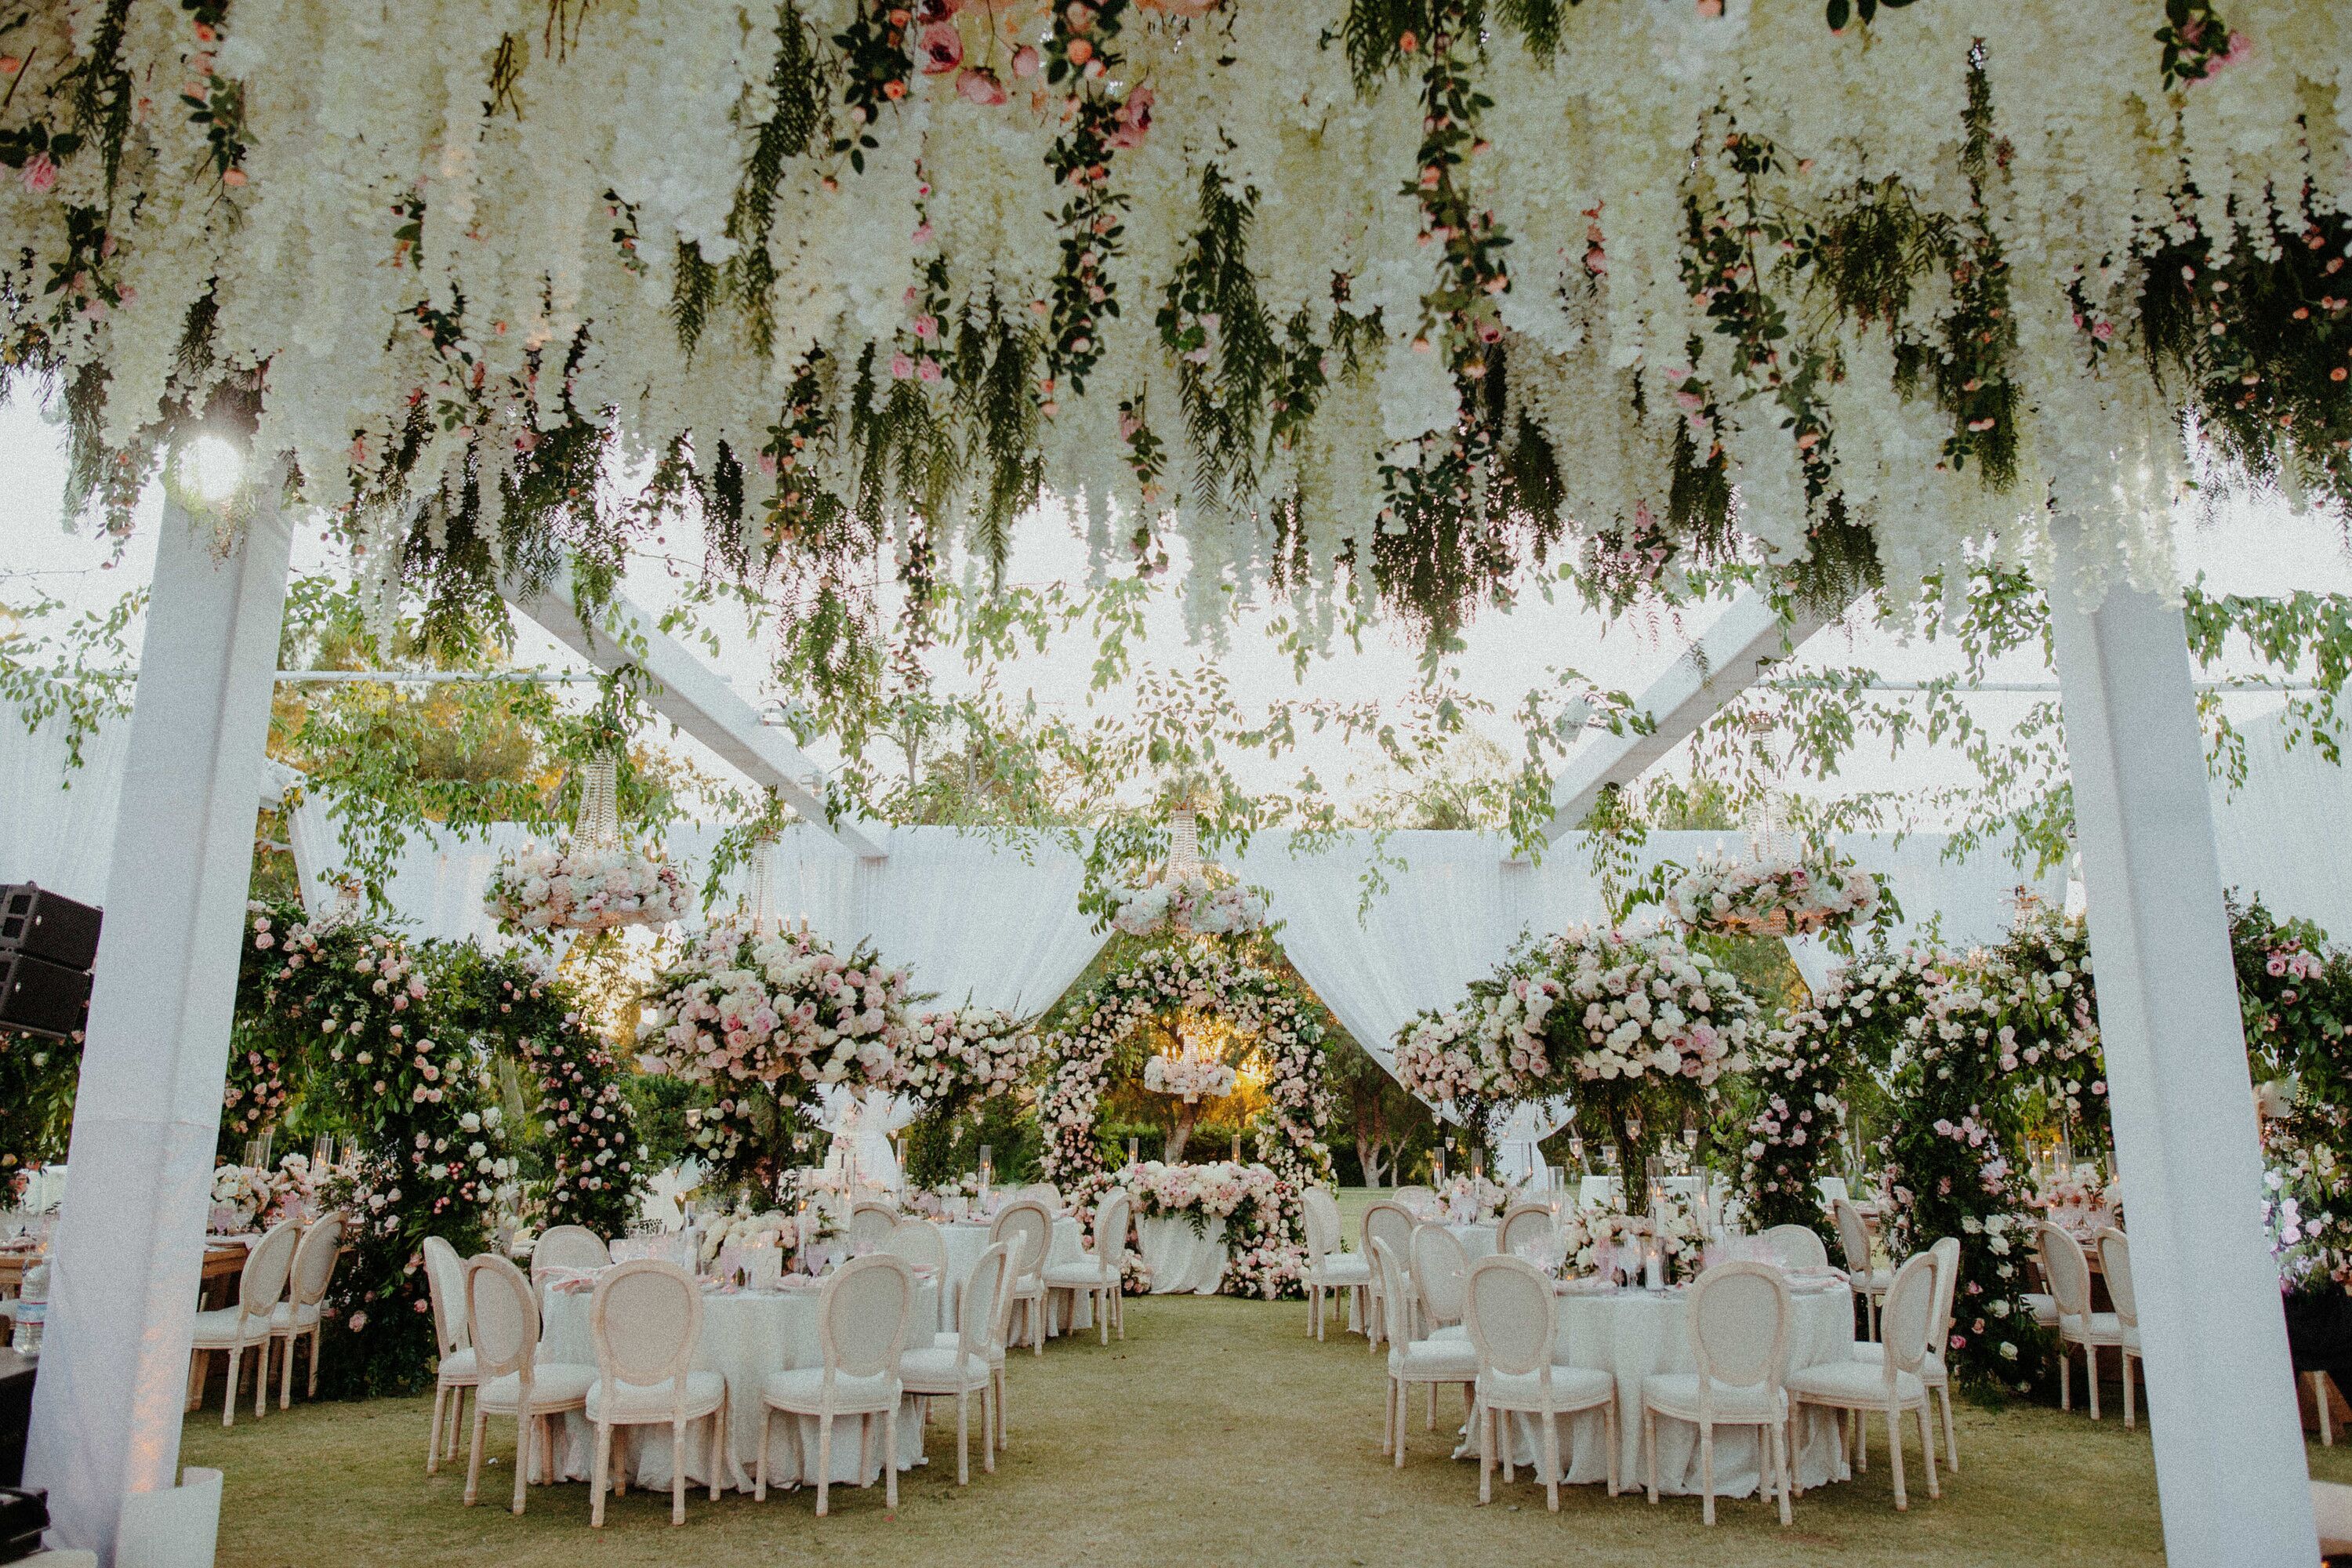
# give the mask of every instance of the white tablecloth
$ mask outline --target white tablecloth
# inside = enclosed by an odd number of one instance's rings
[[[694,1367],[720,1372],[729,1388],[728,1472],[721,1484],[743,1490],[754,1485],[763,1412],[761,1398],[767,1376],[777,1371],[820,1364],[817,1289],[771,1293],[705,1294],[702,1334]],[[587,1292],[550,1291],[544,1307],[540,1359],[595,1365]],[[814,1483],[819,1436],[817,1420],[776,1415],[771,1450],[771,1485]],[[615,1428],[615,1442],[633,1483],[666,1489],[671,1480],[669,1433],[665,1426]],[[867,1436],[863,1417],[836,1419],[832,1451],[833,1483],[867,1485],[879,1477],[879,1464],[867,1462],[879,1442]],[[594,1427],[577,1411],[567,1417],[558,1456],[561,1473],[568,1479],[586,1479],[593,1467]],[[903,1469],[923,1463],[923,1418],[927,1401],[908,1395],[898,1413],[898,1467]],[[937,1282],[919,1283],[908,1343],[925,1343],[939,1310]],[[707,1485],[708,1424],[691,1424],[686,1444],[688,1479]]]
[[[950,1332],[959,1328],[963,1285],[990,1244],[990,1226],[983,1223],[939,1223],[947,1255],[947,1281],[940,1300],[940,1329]],[[1063,1216],[1055,1221],[1045,1267],[1077,1261],[1083,1255],[1083,1230],[1075,1217]],[[1049,1317],[1049,1334],[1093,1327],[1091,1298],[1078,1300],[1067,1325]]]
[[[1607,1370],[1617,1379],[1621,1484],[1630,1488],[1642,1484],[1641,1397],[1643,1378],[1653,1373],[1696,1372],[1688,1341],[1686,1296],[1631,1289],[1614,1293],[1562,1295],[1558,1363]],[[1790,1340],[1790,1371],[1847,1360],[1854,1340],[1852,1293],[1842,1287],[1795,1294]],[[1801,1483],[1808,1488],[1850,1478],[1833,1413],[1809,1406],[1800,1422],[1796,1465]],[[1761,1469],[1758,1428],[1719,1426],[1715,1436],[1715,1482],[1717,1496],[1742,1497],[1757,1489]],[[1671,1495],[1695,1495],[1702,1489],[1696,1426],[1662,1417],[1658,1424],[1659,1490]],[[1559,1447],[1571,1484],[1606,1481],[1605,1426],[1599,1410],[1559,1420]],[[1513,1414],[1507,1420],[1513,1462],[1533,1467],[1540,1464],[1541,1447],[1537,1417]],[[1476,1458],[1475,1433],[1456,1457]]]
[[[1188,1217],[1138,1218],[1136,1225],[1142,1258],[1150,1269],[1151,1294],[1214,1294],[1219,1289],[1227,1262],[1222,1219],[1213,1219],[1198,1233]]]

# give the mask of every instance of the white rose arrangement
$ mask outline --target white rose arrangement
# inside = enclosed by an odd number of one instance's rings
[[[1878,879],[1831,848],[1801,853],[1736,858],[1705,855],[1672,888],[1666,903],[1676,920],[1689,930],[1749,935],[1811,934],[1847,929],[1866,920],[1882,903]]]
[[[932,1107],[971,1098],[984,1099],[1007,1091],[1019,1082],[1042,1053],[1043,1044],[1031,1021],[1020,1019],[1004,1010],[967,1005],[961,1008],[916,1015],[908,1025],[899,1052],[899,1089]]]
[[[651,854],[623,845],[595,845],[576,840],[559,852],[533,845],[500,862],[486,890],[486,906],[501,923],[530,932],[559,929],[595,931],[634,924],[657,926],[683,921],[691,907],[690,891],[679,868]]]
[[[1148,937],[1170,931],[1204,935],[1236,935],[1265,929],[1269,915],[1265,899],[1254,889],[1234,883],[1214,882],[1202,870],[1177,875],[1151,887],[1127,891],[1110,921],[1116,929],[1131,936]]]

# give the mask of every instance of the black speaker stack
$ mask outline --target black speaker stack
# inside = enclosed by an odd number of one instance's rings
[[[70,900],[30,883],[0,887],[0,1027],[63,1040],[85,1026],[102,918],[100,909]]]

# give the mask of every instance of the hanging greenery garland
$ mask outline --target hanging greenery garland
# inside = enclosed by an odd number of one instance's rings
[[[2352,40],[2338,7],[2289,4],[1826,7],[1451,0],[780,6],[770,26],[680,0],[576,8],[550,29],[444,4],[422,24],[446,48],[394,61],[344,13],[269,4],[29,7],[0,28],[12,73],[0,123],[0,228],[19,241],[0,284],[0,363],[59,385],[72,428],[74,491],[119,527],[167,448],[207,416],[240,421],[449,624],[496,616],[500,578],[579,559],[591,597],[609,590],[631,539],[698,508],[719,564],[787,602],[794,656],[852,688],[877,679],[880,608],[868,584],[886,551],[918,602],[953,545],[1001,563],[1013,519],[1048,490],[1079,504],[1096,558],[1156,569],[1181,531],[1199,579],[1381,602],[1435,643],[1571,532],[1594,592],[1636,594],[1689,562],[1745,551],[1827,597],[1887,574],[1902,591],[1990,535],[2012,557],[2035,542],[2048,500],[2085,522],[2097,557],[2150,574],[2168,550],[2163,500],[2188,469],[2184,422],[2252,476],[2352,495],[2348,183],[2332,142]],[[646,493],[599,482],[650,456]],[[139,83],[186,86],[149,113]],[[375,216],[321,229],[321,210]]]

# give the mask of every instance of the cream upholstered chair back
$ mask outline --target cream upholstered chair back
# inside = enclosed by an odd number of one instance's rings
[[[937,1226],[928,1219],[915,1215],[900,1215],[882,1241],[882,1250],[905,1260],[912,1268],[931,1269],[935,1278],[942,1278],[947,1265],[944,1241]]]
[[[1932,1251],[1916,1254],[1895,1273],[1878,1318],[1887,1377],[1890,1384],[1896,1372],[1917,1373],[1932,1344],[1938,1285],[1938,1258]]]
[[[1318,1262],[1324,1256],[1342,1250],[1342,1226],[1336,1200],[1328,1189],[1319,1186],[1308,1186],[1301,1197],[1309,1262]]]
[[[535,1293],[527,1277],[508,1259],[486,1252],[468,1260],[464,1264],[467,1322],[482,1381],[531,1369],[540,1335],[540,1318]]]
[[[1431,1325],[1455,1324],[1463,1321],[1467,1258],[1461,1241],[1442,1225],[1428,1224],[1418,1226],[1412,1234],[1411,1272]]]
[[[1759,1239],[1790,1268],[1827,1267],[1829,1261],[1827,1248],[1818,1233],[1805,1225],[1788,1224],[1769,1227]]]
[[[1437,1196],[1433,1188],[1421,1184],[1407,1184],[1397,1187],[1391,1195],[1392,1201],[1404,1205],[1417,1219],[1422,1209],[1434,1210],[1437,1205]]]
[[[2111,1227],[2102,1231],[2096,1239],[2102,1268],[2119,1324],[2126,1327],[2137,1327],[2136,1298],[2131,1272],[2128,1238],[2123,1231]]]
[[[1115,1268],[1119,1267],[1125,1256],[1132,1205],[1131,1196],[1123,1190],[1114,1189],[1101,1199],[1097,1209],[1093,1230],[1094,1253],[1097,1260]]]
[[[615,1265],[599,1278],[591,1302],[591,1328],[600,1381],[615,1394],[623,1384],[652,1388],[667,1384],[682,1420],[686,1379],[698,1345],[704,1303],[694,1278],[676,1263],[648,1258]]]
[[[965,1308],[959,1325],[959,1348],[961,1354],[989,1360],[999,1345],[997,1321],[1011,1262],[1004,1244],[993,1244],[984,1250],[963,1283]]]
[[[852,1248],[877,1249],[883,1247],[898,1219],[896,1212],[885,1205],[862,1201],[855,1205],[847,1231],[847,1240]]]
[[[1052,1182],[1041,1181],[1027,1184],[1020,1189],[1020,1196],[1025,1200],[1034,1201],[1045,1205],[1050,1217],[1060,1213],[1066,1206],[1065,1198],[1059,1188]]]
[[[610,1249],[604,1239],[583,1226],[559,1224],[542,1234],[531,1251],[533,1273],[551,1268],[589,1270],[604,1268],[611,1262]]]
[[[1937,1262],[1937,1286],[1929,1346],[1929,1350],[1940,1357],[1948,1349],[1954,1312],[1962,1247],[1957,1237],[1946,1237],[1936,1242],[1930,1251]]]
[[[819,1345],[828,1385],[835,1376],[864,1377],[896,1370],[905,1348],[916,1282],[904,1260],[886,1253],[852,1259],[828,1278],[822,1292],[819,1315]]]
[[[290,1299],[297,1307],[315,1306],[324,1299],[339,1260],[343,1221],[341,1212],[328,1211],[313,1222],[302,1237],[292,1261]]]
[[[2052,1295],[2062,1319],[2087,1317],[2091,1310],[2090,1274],[2086,1257],[2078,1240],[2062,1228],[2044,1221],[2040,1226],[2043,1266]]]
[[[268,1318],[285,1294],[299,1227],[291,1220],[272,1226],[250,1252],[239,1282],[239,1300],[244,1316]]]
[[[1524,1259],[1499,1254],[1480,1258],[1470,1269],[1466,1278],[1465,1324],[1484,1369],[1512,1375],[1540,1372],[1549,1376],[1557,1330],[1558,1308],[1549,1279]]]
[[[1858,1208],[1846,1197],[1832,1199],[1831,1209],[1849,1271],[1867,1274],[1872,1271],[1871,1243],[1868,1229]]]
[[[1404,1268],[1384,1237],[1368,1237],[1367,1246],[1372,1260],[1372,1269],[1381,1298],[1391,1304],[1386,1336],[1398,1345],[1410,1344],[1415,1339],[1412,1312],[1402,1310],[1407,1299]]]
[[[1539,1238],[1557,1235],[1557,1221],[1549,1207],[1539,1204],[1518,1204],[1511,1206],[1504,1215],[1497,1232],[1496,1248],[1500,1254],[1516,1255],[1517,1248]]]
[[[963,1297],[964,1310],[968,1315],[978,1305],[984,1305],[990,1324],[990,1341],[992,1356],[1003,1352],[1010,1342],[1013,1312],[1018,1295],[1020,1249],[1027,1244],[1018,1237],[991,1244],[1003,1248],[1003,1268],[998,1289],[992,1301],[980,1303],[967,1284]]]
[[[1779,1389],[1784,1374],[1788,1353],[1790,1292],[1780,1271],[1768,1265],[1744,1261],[1721,1263],[1702,1274],[1687,1296],[1688,1331],[1703,1405],[1709,1400],[1710,1384]]]
[[[1408,1209],[1395,1201],[1382,1200],[1371,1204],[1360,1222],[1363,1243],[1368,1252],[1373,1240],[1383,1240],[1388,1244],[1401,1268],[1409,1268],[1413,1231],[1417,1222]]]
[[[427,1236],[423,1244],[423,1254],[438,1354],[446,1358],[470,1345],[463,1261],[446,1240],[436,1236]]]
[[[1009,1205],[997,1215],[991,1227],[991,1242],[1019,1243],[1013,1247],[1012,1259],[1016,1290],[1036,1285],[1051,1247],[1052,1217],[1045,1206],[1036,1200],[1024,1198]]]

